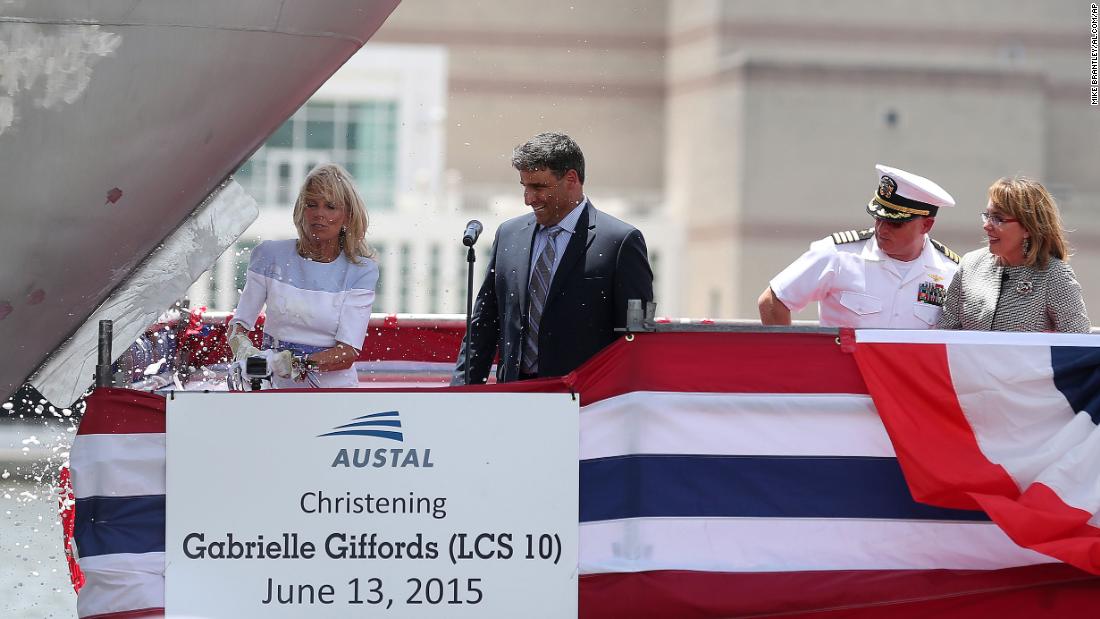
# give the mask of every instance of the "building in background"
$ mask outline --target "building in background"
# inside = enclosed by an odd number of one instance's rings
[[[577,139],[587,157],[587,192],[597,206],[637,225],[646,236],[655,268],[659,315],[755,319],[755,298],[774,274],[804,251],[810,242],[835,231],[870,226],[863,209],[877,183],[873,165],[880,162],[931,177],[953,193],[960,206],[940,214],[934,234],[961,254],[983,244],[978,218],[988,185],[999,176],[1022,173],[1043,180],[1059,200],[1077,252],[1073,262],[1094,313],[1100,312],[1100,192],[1100,108],[1089,105],[1089,5],[1075,0],[994,2],[835,0],[828,2],[773,2],[762,0],[591,0],[554,8],[529,0],[438,0],[401,4],[373,40],[270,140],[237,175],[263,206],[264,214],[241,242],[241,250],[260,239],[292,237],[288,204],[310,165],[329,158],[349,166],[364,191],[373,218],[369,240],[382,251],[381,282],[376,312],[463,312],[466,253],[457,241],[468,218],[483,220],[488,238],[498,223],[525,210],[509,157],[512,146],[543,130],[562,130]],[[193,288],[192,301],[232,309],[243,277],[242,255],[223,257],[212,277]],[[489,239],[479,245],[483,268]],[[795,318],[816,318],[812,307]]]
[[[991,2],[837,0],[828,2],[694,1],[675,2],[668,18],[667,129],[665,195],[674,217],[687,223],[683,269],[684,314],[756,317],[755,300],[773,275],[807,249],[809,243],[834,231],[870,227],[871,219],[862,211],[878,182],[873,166],[877,161],[934,179],[956,197],[958,208],[941,210],[933,235],[961,254],[985,244],[977,213],[986,207],[986,189],[999,176],[1023,174],[1041,179],[1058,198],[1078,254],[1073,262],[1095,315],[1100,316],[1100,176],[1094,173],[1100,163],[1100,108],[1089,106],[1088,49],[1089,3],[1075,0]],[[815,306],[795,317],[816,318]]]

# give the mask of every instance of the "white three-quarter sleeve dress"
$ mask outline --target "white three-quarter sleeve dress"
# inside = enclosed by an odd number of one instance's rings
[[[295,240],[263,241],[252,251],[245,286],[232,321],[252,330],[262,309],[266,305],[264,348],[290,349],[297,354],[306,354],[334,347],[339,341],[361,351],[366,335],[379,273],[375,261],[361,257],[358,264],[350,262],[343,253],[330,263],[316,262],[302,257],[297,253]],[[354,367],[344,370],[319,373],[318,386],[325,388],[355,387],[358,381]],[[276,377],[274,383],[277,388],[304,388],[310,384]]]

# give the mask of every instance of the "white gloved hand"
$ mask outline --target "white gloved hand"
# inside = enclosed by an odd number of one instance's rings
[[[251,356],[263,354],[252,343],[246,332],[235,328],[232,335],[227,340],[233,354],[233,361],[242,361]]]
[[[267,358],[269,371],[273,374],[282,378],[289,378],[292,372],[293,356],[290,350],[276,351],[268,349],[261,353]]]

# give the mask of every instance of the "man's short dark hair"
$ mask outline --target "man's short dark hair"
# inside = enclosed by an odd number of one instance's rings
[[[579,146],[568,136],[562,133],[546,132],[537,135],[513,150],[512,164],[515,169],[521,171],[532,171],[549,168],[559,179],[571,169],[576,171],[579,181],[583,184],[585,176],[585,166],[583,154]]]

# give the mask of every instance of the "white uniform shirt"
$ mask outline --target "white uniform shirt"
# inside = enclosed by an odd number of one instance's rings
[[[777,298],[794,313],[814,301],[819,301],[819,318],[821,326],[866,328],[928,329],[937,325],[948,286],[958,268],[958,264],[933,247],[927,235],[921,253],[903,278],[890,259],[880,250],[874,237],[865,240],[836,244],[831,236],[813,243],[805,254],[773,278],[770,285]]]

